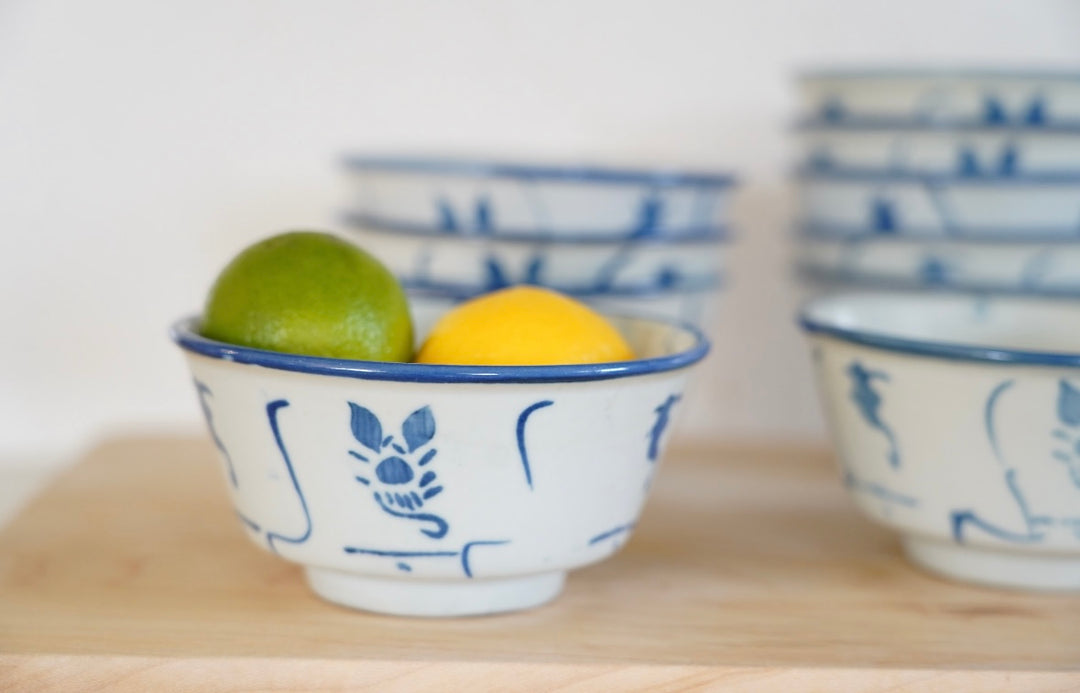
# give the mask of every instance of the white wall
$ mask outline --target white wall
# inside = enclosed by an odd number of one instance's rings
[[[71,451],[107,430],[137,426],[194,426],[198,412],[181,357],[165,335],[171,319],[197,309],[213,276],[234,252],[261,236],[290,227],[331,225],[340,193],[335,157],[345,149],[460,151],[608,162],[667,163],[735,169],[746,182],[738,205],[743,234],[735,250],[734,279],[709,376],[710,402],[687,424],[690,434],[803,439],[822,435],[801,342],[790,318],[796,296],[787,273],[786,126],[792,113],[791,70],[804,64],[893,63],[1080,65],[1080,4],[1063,0],[907,0],[901,3],[858,0],[627,1],[607,0],[407,2],[403,1],[52,2],[7,0],[0,9],[0,457]]]

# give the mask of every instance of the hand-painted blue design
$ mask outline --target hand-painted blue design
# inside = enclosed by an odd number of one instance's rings
[[[526,433],[526,425],[529,419],[537,410],[548,407],[555,403],[551,400],[541,400],[525,408],[518,417],[516,427],[516,436],[518,449],[524,472],[526,481],[530,489],[534,488],[530,463],[528,456],[526,441],[525,437]]]
[[[1003,146],[999,155],[996,165],[985,166],[981,164],[975,150],[969,146],[963,146],[958,151],[957,173],[962,176],[998,175],[1005,176],[1011,176],[1016,174],[1018,169],[1019,153],[1015,143],[1010,142]]]
[[[236,510],[235,514],[248,529],[258,534],[262,533],[260,525]]]
[[[435,202],[438,221],[438,228],[442,231],[455,233],[460,230],[455,214],[448,200],[439,197]]]
[[[988,125],[1005,125],[1008,121],[1008,117],[1004,107],[998,98],[992,95],[986,95],[983,99],[983,122]]]
[[[355,476],[357,481],[371,490],[373,498],[384,512],[394,517],[416,521],[429,526],[419,529],[422,534],[437,539],[445,537],[450,527],[442,517],[429,512],[420,512],[428,502],[444,490],[437,482],[437,473],[429,469],[419,472],[434,459],[438,449],[429,446],[436,432],[435,419],[429,407],[423,407],[410,414],[401,425],[401,437],[404,445],[396,443],[394,435],[386,435],[377,416],[369,410],[353,402],[349,402],[352,435],[357,441],[371,452],[370,456],[360,451],[348,450],[350,456],[369,467]]]
[[[827,123],[837,123],[846,119],[846,109],[840,97],[836,95],[830,95],[823,100],[820,112],[822,120]]]
[[[995,412],[1001,398],[1016,384],[1011,378],[998,384],[988,396],[984,411],[984,422],[988,441],[996,459],[1003,469],[1003,480],[1023,519],[1024,529],[1014,530],[986,520],[971,509],[955,510],[950,514],[954,541],[964,544],[971,529],[977,529],[994,538],[1013,543],[1030,544],[1042,541],[1051,527],[1060,526],[1070,528],[1080,540],[1080,516],[1068,517],[1039,514],[1030,505],[1022,488],[1018,471],[1003,455],[998,439]],[[1080,457],[1078,433],[1070,430],[1080,427],[1080,390],[1063,379],[1059,383],[1057,407],[1057,418],[1063,427],[1052,430],[1052,437],[1069,445],[1065,451],[1057,450],[1052,453],[1053,460],[1066,464],[1067,478],[1080,491]]]
[[[474,575],[470,560],[472,549],[479,547],[491,547],[509,544],[511,540],[505,539],[498,540],[478,540],[466,542],[460,550],[443,550],[423,551],[378,549],[347,546],[343,548],[345,553],[353,555],[360,555],[393,559],[398,570],[413,573],[415,560],[410,565],[398,559],[430,559],[457,558],[464,576],[471,579]]]
[[[202,412],[212,439],[225,461],[228,474],[231,483],[234,488],[238,486],[238,482],[231,456],[224,445],[215,427],[212,411],[208,399],[214,395],[207,385],[196,379],[194,383],[196,387]]]
[[[811,170],[818,171],[828,171],[834,168],[835,164],[834,158],[830,149],[827,145],[822,144],[815,147],[808,155],[808,166]]]
[[[636,523],[627,523],[602,532],[590,538],[587,543],[591,546],[604,541],[608,539],[629,533],[634,529]]]
[[[670,411],[675,404],[682,399],[680,394],[673,394],[665,398],[667,399],[653,410],[656,414],[656,419],[647,436],[649,442],[647,455],[647,459],[651,462],[656,461],[659,455],[661,439],[663,434],[670,422]]]
[[[654,192],[648,194],[641,200],[637,218],[631,238],[644,238],[656,235],[661,228],[661,221],[664,209],[664,204],[662,198]]]
[[[922,284],[928,286],[944,286],[949,284],[952,279],[952,268],[944,259],[931,255],[924,258],[917,269],[917,273]]]
[[[475,203],[472,227],[468,229],[457,216],[451,203],[445,197],[439,197],[434,200],[437,220],[437,228],[441,231],[449,233],[455,233],[467,230],[471,230],[481,235],[490,235],[496,230],[490,201],[487,197],[478,197]]]
[[[490,235],[494,232],[495,228],[492,217],[491,206],[490,200],[485,197],[477,198],[475,209],[475,229],[479,234],[486,235]]]
[[[850,470],[844,469],[843,483],[851,491],[867,494],[887,503],[913,508],[919,506],[919,500],[913,496],[895,491],[879,483],[860,479]]]
[[[305,520],[305,530],[300,536],[290,537],[274,532],[268,532],[266,538],[269,548],[276,553],[275,540],[293,544],[301,544],[307,541],[312,532],[312,522],[307,504],[299,483],[291,460],[283,441],[278,420],[279,410],[290,405],[288,401],[282,399],[270,402],[266,406],[266,412],[271,430],[276,444],[285,464],[293,488],[300,503]]]
[[[875,380],[885,382],[889,382],[889,375],[883,372],[867,370],[859,361],[853,361],[847,368],[847,375],[851,378],[853,385],[851,398],[865,421],[874,428],[880,431],[887,439],[889,446],[887,457],[889,465],[894,468],[899,467],[901,462],[897,443],[893,431],[882,419],[880,413],[882,398],[872,385]]]
[[[1041,95],[1037,95],[1030,103],[1024,117],[1024,124],[1031,126],[1042,126],[1047,124],[1047,113],[1045,97]]]
[[[894,202],[880,195],[873,197],[870,201],[870,226],[874,233],[883,235],[895,233],[898,229],[898,220]]]
[[[516,279],[511,272],[507,270],[496,255],[488,255],[484,261],[484,275],[482,292],[489,292],[517,284],[543,285],[543,272],[547,257],[542,253],[537,253],[530,257],[525,266],[524,272]]]
[[[1011,142],[1004,146],[999,157],[998,164],[998,174],[1006,176],[1017,175],[1019,167],[1019,151],[1015,143]]]

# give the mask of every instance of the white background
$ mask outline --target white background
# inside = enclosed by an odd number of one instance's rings
[[[606,0],[409,2],[405,1],[52,2],[7,0],[0,10],[0,462],[68,454],[111,431],[195,429],[198,410],[181,356],[165,335],[173,318],[197,310],[215,273],[241,247],[270,233],[294,227],[331,227],[342,196],[336,158],[345,150],[465,152],[574,161],[660,163],[735,170],[745,182],[737,203],[741,235],[733,251],[732,282],[705,387],[708,396],[683,429],[683,435],[820,440],[822,433],[802,342],[791,320],[797,295],[788,275],[788,124],[793,114],[792,70],[805,66],[875,64],[1080,66],[1080,2],[1057,1],[909,0],[898,2],[851,0],[632,1]]]

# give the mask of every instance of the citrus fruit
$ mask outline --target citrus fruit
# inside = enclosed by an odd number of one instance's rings
[[[405,294],[394,276],[374,257],[353,244],[327,233],[298,231],[273,236],[244,249],[221,272],[210,291],[204,311],[201,332],[205,337],[233,344],[302,355],[384,361],[409,361],[412,351],[412,323]]]
[[[437,322],[418,353],[417,362],[468,365],[543,365],[599,363],[633,359],[634,354],[622,336],[606,319],[583,304],[555,291],[531,286],[519,286],[500,290],[467,301],[445,315]]]

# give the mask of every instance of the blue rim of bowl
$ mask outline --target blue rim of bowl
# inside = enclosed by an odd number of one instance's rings
[[[838,119],[828,119],[810,116],[795,120],[793,128],[796,132],[817,134],[855,132],[880,132],[889,134],[930,132],[961,135],[974,133],[1006,136],[1055,135],[1080,135],[1080,120],[1049,121],[1040,123],[988,123],[982,120],[947,118],[864,116],[854,116]]]
[[[796,74],[796,80],[803,81],[885,79],[925,79],[964,80],[968,79],[1041,80],[1080,81],[1080,71],[1068,68],[979,67],[947,66],[883,66],[879,67],[826,67],[805,69]]]
[[[894,352],[957,361],[1026,365],[1067,366],[1080,367],[1080,354],[1001,348],[975,344],[961,343],[935,342],[893,336],[879,332],[838,326],[812,317],[811,313],[819,306],[827,302],[858,296],[850,293],[835,293],[813,299],[804,304],[798,313],[798,322],[802,329],[811,334],[828,336],[850,343]],[[971,301],[990,300],[984,297],[972,296]],[[1022,300],[1022,296],[1012,298]]]
[[[720,291],[726,285],[722,272],[707,280],[667,287],[636,287],[632,286],[614,287],[610,289],[589,289],[579,290],[535,284],[522,284],[528,286],[537,286],[553,290],[580,300],[590,300],[606,298],[621,299],[645,299],[690,294],[708,293]],[[398,278],[402,286],[410,295],[437,298],[447,298],[453,300],[467,300],[501,288],[478,287],[471,284],[442,282],[421,282],[404,278]]]
[[[799,181],[818,182],[855,182],[940,184],[954,185],[959,184],[982,185],[1080,185],[1080,171],[1072,172],[1033,174],[968,174],[946,173],[924,173],[882,170],[819,169],[804,167],[797,168],[794,175]]]
[[[437,239],[447,239],[515,243],[523,244],[614,245],[630,243],[646,245],[663,245],[725,243],[733,240],[733,235],[723,226],[701,229],[693,229],[674,231],[656,231],[645,234],[630,232],[613,233],[609,232],[584,233],[580,232],[495,230],[490,232],[451,230],[391,220],[374,215],[356,212],[345,212],[339,216],[343,224],[350,229]]]
[[[1029,227],[1025,229],[1014,227],[982,227],[946,230],[936,230],[913,228],[882,232],[866,226],[845,226],[833,224],[804,223],[794,227],[794,237],[800,240],[858,245],[864,243],[929,243],[942,244],[955,243],[970,244],[974,246],[995,244],[1016,245],[1029,243],[1034,245],[1057,244],[1070,245],[1080,242],[1080,228],[1070,227],[1041,228]]]
[[[689,349],[667,356],[619,362],[571,365],[525,366],[472,366],[369,361],[306,356],[233,345],[206,338],[197,333],[198,316],[190,316],[177,321],[170,327],[170,336],[182,349],[211,358],[235,363],[254,365],[283,371],[381,381],[429,383],[556,383],[606,380],[674,371],[689,367],[704,358],[710,349],[709,341],[700,329],[690,323],[652,318],[630,318],[638,321],[659,323],[690,334],[695,342]]]
[[[547,180],[592,183],[625,184],[644,184],[664,187],[679,186],[698,186],[724,188],[734,185],[738,180],[728,173],[659,169],[638,169],[592,166],[533,165],[492,160],[461,158],[361,155],[346,155],[343,161],[345,167],[351,170],[384,171],[397,173],[432,174],[492,178],[512,178],[526,180]]]
[[[964,294],[983,297],[998,295],[1016,298],[1030,298],[1072,300],[1080,298],[1080,287],[1043,288],[1025,287],[1022,282],[973,282],[969,281],[939,282],[927,282],[915,277],[904,278],[898,277],[883,278],[864,273],[830,269],[797,260],[794,264],[795,275],[801,280],[861,289],[871,291],[916,291],[922,293]]]

